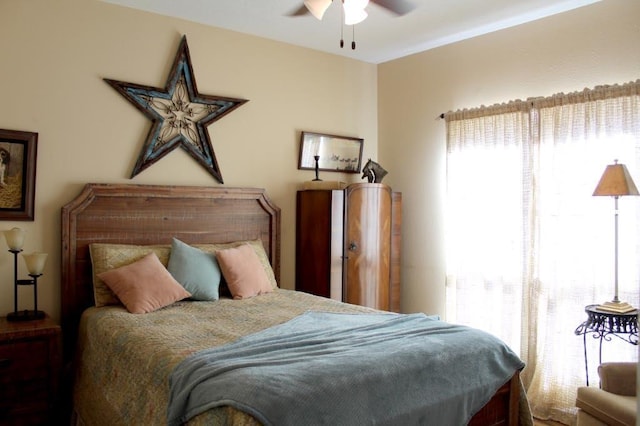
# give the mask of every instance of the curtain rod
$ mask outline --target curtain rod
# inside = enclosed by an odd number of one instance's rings
[[[519,104],[524,104],[530,107],[548,102],[561,102],[567,104],[585,102],[585,98],[592,100],[601,100],[621,96],[628,96],[637,95],[640,91],[640,79],[626,83],[607,85],[599,85],[592,88],[586,88],[580,91],[576,91],[567,93],[557,93],[550,96],[543,97],[541,96],[528,98],[524,101],[518,99],[503,103],[498,103],[487,107],[483,105],[475,108],[471,108],[471,111],[485,110],[506,105]],[[445,118],[446,113],[441,113],[435,118],[436,120]]]

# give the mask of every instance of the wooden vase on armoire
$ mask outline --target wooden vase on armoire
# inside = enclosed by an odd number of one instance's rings
[[[355,304],[399,313],[400,304],[401,193],[392,191],[389,186],[379,183],[357,183],[337,190],[315,189],[297,191],[296,232],[296,290]]]

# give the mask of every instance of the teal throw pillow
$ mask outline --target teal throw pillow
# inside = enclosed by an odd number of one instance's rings
[[[173,277],[190,293],[193,300],[208,301],[217,300],[219,297],[219,286],[221,277],[221,273],[214,253],[209,254],[197,248],[191,246],[173,237],[169,260],[167,268]]]

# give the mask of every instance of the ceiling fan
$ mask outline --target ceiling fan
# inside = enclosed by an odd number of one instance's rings
[[[361,22],[367,18],[368,14],[365,9],[370,2],[375,4],[399,16],[406,14],[413,10],[414,6],[406,0],[339,0],[342,4],[342,15],[344,24],[353,26]],[[302,16],[309,13],[319,20],[322,20],[324,14],[334,0],[305,0],[299,8],[289,13],[289,16]],[[341,33],[340,46],[342,48],[344,44],[343,38]],[[351,44],[352,49],[355,50],[356,44],[354,39]]]
[[[369,2],[373,3],[399,16],[406,14],[413,10],[414,6],[406,0],[340,0],[343,4],[345,25],[354,25],[364,20],[368,15],[365,9]],[[299,8],[289,13],[289,16],[302,16],[309,13],[321,21],[325,12],[334,0],[305,0]]]

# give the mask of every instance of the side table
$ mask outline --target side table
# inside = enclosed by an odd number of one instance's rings
[[[17,425],[24,426],[50,424],[57,424],[58,395],[61,354],[61,329],[59,325],[46,315],[45,319],[9,322],[5,317],[0,317],[0,425],[12,426]]]
[[[603,341],[610,341],[612,335],[633,345],[638,345],[638,309],[627,313],[618,313],[602,311],[597,309],[597,304],[585,306],[585,311],[588,318],[575,329],[575,335],[583,335],[583,342],[585,363],[586,381],[586,385],[589,386],[588,360],[586,338],[587,334],[592,334],[592,337],[599,340],[599,364],[602,364],[602,345]]]

